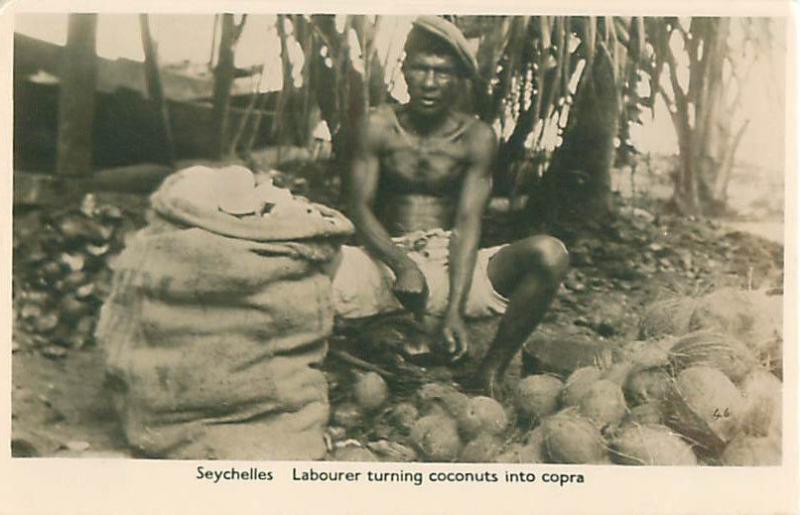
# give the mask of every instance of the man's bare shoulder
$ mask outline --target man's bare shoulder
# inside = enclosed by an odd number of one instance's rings
[[[479,161],[492,158],[496,148],[497,139],[494,131],[490,125],[479,119],[473,118],[466,130],[464,136],[472,157]]]
[[[367,115],[365,127],[367,131],[371,136],[378,135],[382,135],[389,131],[393,130],[395,123],[395,117],[394,108],[390,105],[381,105],[370,109]]]

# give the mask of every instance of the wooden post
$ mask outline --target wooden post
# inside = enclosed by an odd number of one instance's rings
[[[160,157],[162,163],[171,164],[175,162],[175,154],[167,103],[165,97],[158,61],[157,48],[150,31],[148,14],[140,14],[139,18],[141,31],[141,35],[145,59],[145,74],[149,98],[158,110],[159,118],[159,128],[164,146],[164,154]]]
[[[97,14],[69,14],[67,43],[63,53],[58,111],[57,158],[57,174],[67,176],[85,176],[91,174],[93,153],[92,139],[97,69],[95,47],[97,18]]]

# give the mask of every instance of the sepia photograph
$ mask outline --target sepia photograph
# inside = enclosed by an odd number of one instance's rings
[[[38,458],[335,462],[527,464],[669,467],[779,467],[786,462],[785,437],[784,388],[784,265],[786,230],[787,132],[794,108],[787,90],[787,51],[793,44],[787,17],[276,13],[16,13],[13,18],[13,158],[11,405],[11,457],[16,462]],[[307,466],[293,470],[297,481],[337,473]],[[492,472],[470,468],[469,482],[492,482]],[[396,468],[377,480],[414,481]]]

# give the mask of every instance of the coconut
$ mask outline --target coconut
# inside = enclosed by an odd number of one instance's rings
[[[378,460],[372,452],[365,448],[357,446],[345,446],[335,449],[331,457],[331,461],[365,462],[377,462]]]
[[[755,355],[742,343],[733,337],[723,333],[708,331],[698,331],[684,336],[670,349],[670,361],[677,371],[696,366],[705,366],[718,369],[723,372],[734,382],[739,382],[756,366],[757,362]]]
[[[542,426],[540,425],[526,436],[523,442],[512,443],[497,456],[494,461],[498,463],[544,463],[544,432]]]
[[[543,445],[548,461],[552,463],[581,464],[601,464],[609,462],[606,446],[599,429],[593,424],[591,420],[578,414],[574,409],[567,409],[546,418],[542,421]]]
[[[639,326],[639,334],[642,339],[658,338],[666,336],[686,334],[689,330],[691,318],[697,305],[697,300],[690,297],[670,297],[652,303],[645,307]]]
[[[503,446],[503,442],[498,436],[486,433],[479,435],[465,446],[461,453],[461,461],[472,463],[485,463],[492,462],[499,453]]]
[[[602,372],[599,368],[591,366],[576,369],[567,379],[565,384],[561,392],[561,401],[563,405],[568,406],[577,405],[581,398],[592,384],[601,378]]]
[[[610,425],[615,425],[621,422],[627,411],[627,408],[622,390],[617,384],[608,380],[602,379],[591,385],[581,399],[578,407],[581,414],[591,419],[601,426]]]
[[[782,327],[783,299],[782,295],[767,295],[765,291],[747,291],[724,287],[713,292],[700,299],[697,307],[690,321],[690,330],[711,329],[737,335],[757,354],[761,354],[769,344],[782,336]]]
[[[780,466],[782,459],[779,440],[773,438],[763,437],[739,436],[726,447],[724,452],[721,457],[722,464],[730,466]]]
[[[781,433],[782,419],[782,396],[783,384],[771,373],[762,369],[755,369],[743,380],[741,388],[745,401],[745,405],[742,416],[742,432],[752,436],[767,436]]]
[[[666,398],[671,389],[672,383],[672,379],[666,371],[660,368],[652,368],[632,373],[628,378],[624,386],[625,397],[631,404],[636,405],[644,403],[653,400],[662,400]]]
[[[611,442],[611,458],[616,463],[626,465],[697,465],[697,460],[690,446],[668,428],[661,425],[632,425],[627,427]]]
[[[412,404],[408,402],[401,402],[391,408],[387,416],[390,423],[404,434],[408,434],[416,421],[419,417],[419,413],[416,407]]]
[[[384,404],[388,398],[389,394],[388,388],[383,378],[378,374],[374,372],[368,372],[359,375],[354,387],[353,393],[357,404],[366,411],[374,411]]]
[[[612,365],[603,371],[602,379],[612,382],[621,387],[624,385],[628,377],[635,367],[633,362],[625,360]]]
[[[466,406],[469,401],[469,397],[452,386],[438,383],[428,383],[419,388],[417,395],[417,401],[420,411],[426,415],[435,413],[442,414],[446,414],[455,417],[460,413],[464,411]]]
[[[558,398],[563,386],[562,380],[549,375],[533,375],[522,379],[518,384],[516,389],[515,402],[518,411],[525,417],[531,420],[537,420],[548,414],[555,412],[558,404]]]
[[[478,396],[469,399],[467,403],[457,416],[458,426],[462,434],[468,438],[473,438],[482,433],[487,433],[497,435],[503,432],[506,428],[508,424],[508,419],[502,405],[490,397]]]
[[[458,428],[455,420],[443,415],[429,415],[419,419],[414,425],[410,434],[410,440],[417,449],[429,461],[436,461],[447,462],[455,460],[460,454],[462,447],[462,443],[458,433]]]
[[[655,343],[643,343],[636,349],[632,352],[629,359],[634,363],[634,370],[641,370],[666,366],[669,364],[669,355],[666,346],[670,346],[676,341],[673,339],[664,339]]]
[[[626,424],[636,424],[640,425],[651,424],[662,424],[664,420],[662,403],[658,401],[651,401],[643,403],[631,408],[623,423]]]
[[[717,452],[733,439],[738,430],[744,401],[740,393],[727,376],[717,369],[709,367],[692,367],[680,372],[666,404],[666,420],[668,425],[697,444],[713,452]]]

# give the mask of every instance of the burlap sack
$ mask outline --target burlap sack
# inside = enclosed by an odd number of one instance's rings
[[[150,224],[136,235],[114,263],[114,289],[102,310],[96,335],[107,356],[107,369],[124,430],[130,445],[146,456],[195,459],[319,459],[326,453],[322,436],[328,417],[327,383],[322,373],[314,367],[324,359],[333,320],[329,278],[322,270],[337,252],[339,240],[352,232],[352,225],[338,213],[325,209],[325,216],[310,212],[307,217],[241,220],[219,211],[212,197],[218,181],[224,181],[224,169],[191,168],[170,177],[152,197],[153,211]]]

